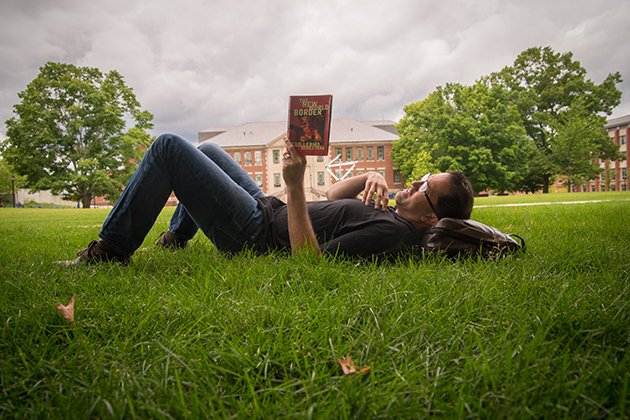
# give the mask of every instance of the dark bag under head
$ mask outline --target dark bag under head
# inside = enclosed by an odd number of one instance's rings
[[[438,251],[445,252],[447,256],[452,257],[460,255],[479,255],[486,256],[503,255],[508,252],[520,250],[525,248],[524,240],[516,235],[502,233],[498,229],[470,219],[442,218],[428,232],[424,240],[423,249],[428,252],[434,252]],[[514,237],[518,238],[521,242],[516,241]]]

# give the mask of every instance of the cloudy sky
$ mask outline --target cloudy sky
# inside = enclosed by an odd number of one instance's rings
[[[173,131],[196,143],[197,132],[209,127],[233,125],[257,121],[284,121],[289,94],[330,93],[334,95],[333,117],[363,120],[401,119],[404,105],[423,99],[437,87],[452,82],[471,84],[478,78],[512,64],[519,53],[533,46],[550,46],[557,52],[573,52],[593,81],[600,84],[609,73],[620,72],[625,81],[617,87],[623,91],[622,102],[611,117],[630,115],[630,3],[626,0],[430,0],[338,0],[178,0],[0,0],[0,123],[12,116],[12,106],[20,101],[17,95],[39,73],[39,67],[51,61],[120,71],[144,108],[155,114],[153,135]],[[0,125],[0,139],[5,137],[6,126]]]

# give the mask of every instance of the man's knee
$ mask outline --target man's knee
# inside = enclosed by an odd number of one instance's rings
[[[160,156],[167,157],[172,150],[179,150],[188,143],[194,150],[194,146],[186,140],[179,136],[169,133],[158,136],[147,151],[147,155]]]
[[[200,150],[206,155],[210,157],[215,155],[218,153],[224,153],[223,149],[215,143],[207,141],[202,143],[198,146],[199,151]]]
[[[176,144],[182,142],[186,142],[186,140],[181,137],[174,134],[167,133],[161,135],[157,137],[153,144],[157,144],[159,146],[169,146],[172,144]]]

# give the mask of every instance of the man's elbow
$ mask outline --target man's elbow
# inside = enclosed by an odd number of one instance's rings
[[[333,200],[337,198],[335,192],[335,187],[334,185],[330,187],[325,191],[325,196],[327,200]]]

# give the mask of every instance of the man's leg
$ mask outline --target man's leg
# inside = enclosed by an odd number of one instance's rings
[[[173,190],[194,222],[213,242],[220,251],[236,252],[255,244],[262,230],[262,214],[257,205],[257,201],[207,156],[184,139],[174,135],[164,135],[159,137],[149,149],[114,207],[107,218],[99,235],[104,242],[123,255],[130,256],[141,244]]]
[[[265,195],[249,174],[239,165],[219,146],[210,142],[206,142],[199,145],[198,149],[209,158],[226,174],[237,184],[250,194],[254,198],[262,197]],[[169,230],[178,240],[185,241],[192,239],[198,230],[198,227],[183,205],[179,203],[170,221]]]

